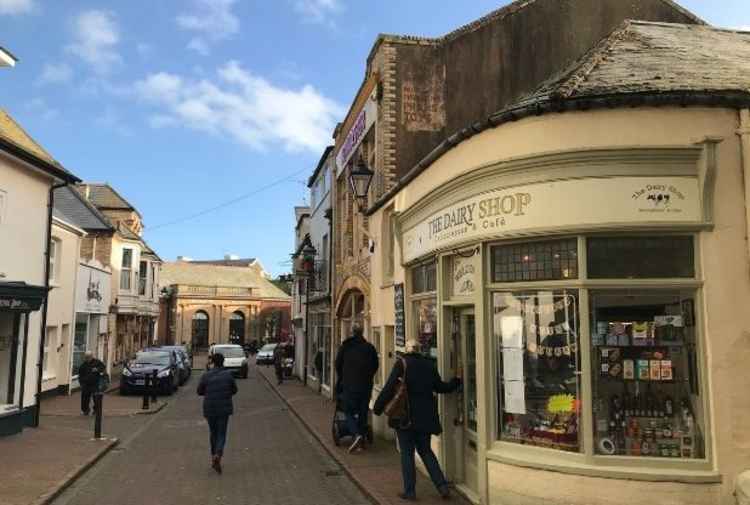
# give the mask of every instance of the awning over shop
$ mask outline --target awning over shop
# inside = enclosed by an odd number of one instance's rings
[[[30,312],[39,310],[46,297],[46,288],[39,286],[30,285],[24,282],[10,282],[0,281],[0,310],[6,310],[22,312]]]

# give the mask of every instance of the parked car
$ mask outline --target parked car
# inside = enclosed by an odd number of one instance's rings
[[[261,365],[272,365],[274,360],[273,355],[274,351],[277,345],[276,343],[264,345],[256,355],[256,364]]]
[[[216,354],[222,354],[224,357],[224,367],[232,371],[233,374],[246,379],[248,376],[248,361],[247,356],[242,346],[233,344],[215,344],[210,347],[209,352],[209,356]]]
[[[162,346],[158,348],[174,351],[177,355],[178,359],[178,367],[180,367],[180,374],[181,378],[180,385],[185,384],[189,379],[192,373],[192,361],[185,347],[176,345],[171,345],[167,346]]]
[[[153,372],[157,371],[157,388],[160,394],[170,395],[177,390],[179,382],[179,370],[175,353],[168,350],[155,349],[139,351],[134,358],[125,363],[120,381],[120,394],[124,395],[144,389],[146,375],[153,377]]]

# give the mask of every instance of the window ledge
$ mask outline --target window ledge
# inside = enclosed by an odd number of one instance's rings
[[[722,482],[722,475],[714,470],[661,467],[657,465],[675,461],[664,458],[637,458],[645,460],[642,465],[632,467],[590,464],[584,461],[584,456],[580,454],[565,453],[557,455],[553,450],[522,447],[515,447],[511,444],[499,442],[486,453],[488,460],[510,465],[590,477],[655,482],[672,482],[696,484],[714,484]],[[706,462],[696,462],[695,467],[705,466]],[[644,466],[649,463],[654,463],[652,467]]]
[[[56,380],[57,376],[53,374],[48,374],[44,373],[42,377],[43,381],[46,382],[53,380]]]

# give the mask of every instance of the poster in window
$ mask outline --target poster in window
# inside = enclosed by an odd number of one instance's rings
[[[405,326],[404,319],[405,321],[404,298],[404,283],[394,284],[394,296],[395,318],[394,337],[395,345],[399,347],[405,347]]]

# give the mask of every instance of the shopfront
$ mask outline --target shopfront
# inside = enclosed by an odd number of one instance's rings
[[[748,355],[741,330],[748,321],[742,306],[748,301],[742,193],[733,192],[734,176],[716,173],[721,161],[734,162],[732,150],[711,139],[697,144],[561,150],[481,163],[456,174],[458,155],[437,163],[429,178],[422,176],[392,200],[397,214],[398,264],[393,283],[403,288],[405,337],[418,339],[425,354],[434,358],[443,377],[462,376],[465,386],[459,394],[439,397],[444,434],[432,442],[449,477],[466,496],[478,503],[502,503],[527,497],[550,503],[588,503],[606,491],[610,503],[629,503],[639,491],[653,503],[723,503],[736,473],[746,469],[739,463],[745,438],[736,427],[730,436],[723,431],[716,406],[740,416],[747,402],[730,393],[732,400],[712,394],[717,383],[742,373],[739,357],[731,357],[729,341],[742,356]],[[387,313],[400,303],[384,288],[374,301],[374,325],[395,324]],[[717,372],[716,353],[725,356],[728,369]],[[475,162],[478,145],[459,154]],[[378,227],[382,215],[373,214],[373,227]],[[713,199],[722,186],[722,201]]]
[[[0,436],[21,432],[24,425],[24,405],[25,390],[34,387],[34,384],[26,384],[26,374],[27,354],[35,350],[29,348],[28,339],[31,314],[39,310],[44,299],[45,289],[41,287],[31,286],[21,282],[0,282]]]
[[[95,357],[105,363],[109,373],[114,356],[114,346],[110,339],[108,323],[108,314],[111,297],[111,271],[95,261],[80,263],[78,269],[76,296],[76,316],[74,330],[71,371],[71,388],[78,388],[78,370],[83,361],[85,353],[89,351],[93,353]]]

